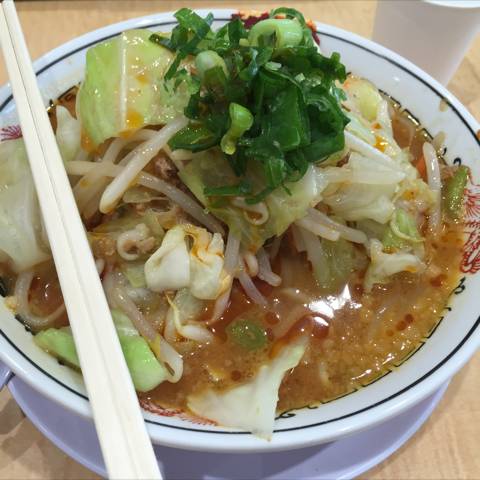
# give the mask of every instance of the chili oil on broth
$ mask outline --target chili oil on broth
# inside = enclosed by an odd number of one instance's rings
[[[54,101],[50,100],[49,108],[48,106],[47,110],[48,116],[53,129],[56,130],[57,124],[55,108],[53,108],[57,105],[65,107],[69,112],[72,116],[76,117],[76,102],[79,86],[75,85],[67,90],[63,93]]]
[[[363,272],[353,274],[348,282],[335,292],[320,292],[305,256],[293,252],[283,241],[280,261],[276,262],[276,271],[283,279],[281,287],[272,288],[262,282],[255,282],[267,299],[270,308],[263,309],[252,304],[243,293],[239,285],[235,285],[229,307],[220,321],[213,330],[216,335],[215,342],[184,353],[185,373],[178,384],[162,384],[144,397],[163,407],[187,408],[188,395],[210,388],[225,389],[237,386],[253,377],[261,364],[268,362],[274,354],[276,346],[299,334],[310,334],[309,344],[300,364],[284,377],[279,393],[278,412],[326,402],[353,391],[381,377],[410,356],[438,323],[449,296],[457,284],[460,274],[459,268],[464,241],[462,224],[448,221],[443,227],[441,234],[434,242],[426,230],[425,256],[428,264],[426,272],[416,275],[405,273],[396,274],[387,285],[375,285],[371,293],[363,293]],[[431,137],[409,112],[389,98],[395,139],[402,148],[409,148],[415,165],[422,156],[422,146],[425,141],[431,141]],[[225,329],[231,322],[241,317],[255,319],[265,330],[270,344],[259,351],[249,353],[228,340]]]
[[[348,282],[333,292],[322,291],[316,283],[309,264],[304,256],[295,252],[286,235],[273,268],[283,279],[281,286],[274,288],[256,279],[256,284],[268,301],[268,308],[259,307],[249,300],[238,283],[234,284],[230,304],[220,321],[211,327],[215,340],[207,344],[198,344],[191,341],[179,341],[174,345],[184,359],[184,373],[178,384],[164,382],[154,390],[140,396],[163,407],[186,409],[189,395],[211,388],[222,390],[240,385],[253,379],[261,365],[269,362],[281,346],[299,334],[309,335],[308,347],[299,365],[285,376],[280,388],[278,410],[283,411],[328,401],[370,383],[409,356],[436,325],[451,292],[458,282],[461,252],[464,241],[461,224],[449,223],[444,226],[442,235],[434,242],[427,234],[426,255],[429,265],[425,273],[418,275],[403,273],[395,275],[388,284],[375,286],[370,294],[363,291],[363,271],[352,274]],[[61,302],[61,294],[52,261],[36,268],[29,299],[34,313],[38,315],[49,315]],[[421,144],[430,137],[406,112],[402,112],[397,104],[391,103],[393,110],[392,122],[397,142],[404,148],[409,148],[415,161],[421,156]],[[266,338],[265,346],[255,350],[246,349],[236,344],[228,335],[228,325],[239,318],[253,321],[263,328]],[[74,115],[77,87],[73,87],[59,98],[57,103],[66,107]],[[68,320],[64,314],[53,326],[67,325]],[[207,319],[212,306],[208,304],[201,320]],[[50,108],[50,117],[54,127],[56,122],[54,110]]]
[[[301,333],[310,335],[306,352],[299,365],[285,376],[280,389],[278,412],[326,402],[367,384],[386,373],[411,353],[436,325],[450,293],[457,285],[463,237],[460,225],[452,224],[445,227],[443,234],[436,242],[429,242],[427,255],[433,259],[426,272],[421,275],[402,273],[396,275],[389,284],[375,286],[370,294],[363,292],[361,275],[353,274],[349,282],[333,293],[320,293],[306,258],[282,247],[282,264],[295,263],[295,270],[291,281],[285,280],[280,287],[273,288],[257,283],[270,305],[266,308],[257,307],[248,300],[239,286],[235,285],[230,305],[220,322],[214,326],[215,341],[209,344],[193,346],[191,342],[180,343],[180,351],[184,356],[184,375],[177,384],[164,383],[142,397],[163,407],[186,409],[188,395],[212,388],[221,390],[237,386],[252,379],[260,366],[271,359],[279,345]],[[225,329],[231,322],[240,318],[254,320],[265,329],[268,339],[267,346],[257,351],[244,350],[229,339]],[[281,276],[283,268],[276,270]]]

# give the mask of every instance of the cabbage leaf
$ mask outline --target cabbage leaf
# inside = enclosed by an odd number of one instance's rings
[[[165,366],[156,359],[148,344],[139,334],[128,317],[118,310],[112,310],[111,312],[124,356],[136,390],[140,392],[148,392],[167,379],[169,374]],[[80,364],[70,326],[58,329],[52,328],[39,332],[34,338],[35,342],[41,349],[72,366],[80,369]]]
[[[377,116],[377,111],[379,106],[382,101],[382,98],[378,90],[372,83],[365,79],[353,76],[349,76],[343,85],[343,89],[347,93],[347,97],[350,104],[354,106],[355,110],[363,117],[369,121],[374,121]]]
[[[370,243],[370,252],[371,262],[367,270],[365,278],[365,290],[370,292],[374,284],[381,284],[389,281],[389,277],[397,273],[404,271],[412,273],[418,273],[425,269],[425,264],[415,255],[401,251],[393,253],[384,253],[382,244],[379,240],[373,239]]]
[[[335,194],[325,197],[324,202],[331,207],[334,214],[348,221],[355,221],[359,220],[370,219],[382,224],[388,223],[395,209],[392,199],[396,189],[396,185],[377,185],[355,184],[345,184]]]
[[[307,243],[307,256],[312,265],[312,269],[316,280],[320,287],[329,291],[334,291],[344,286],[353,272],[362,268],[366,265],[366,257],[353,244],[353,243],[343,239],[336,241],[330,241],[322,238],[317,240],[316,248],[319,250],[313,255],[311,254],[310,243]]]
[[[118,310],[112,310],[111,312],[117,333],[126,362],[136,390],[140,392],[148,392],[163,382],[169,377],[169,373],[165,365],[158,361],[158,360],[145,339],[141,337],[128,316]]]
[[[199,299],[206,300],[214,300],[228,287],[229,281],[223,270],[224,258],[224,243],[220,234],[216,233],[212,235],[206,229],[189,224],[178,225],[167,231],[158,250],[152,254],[145,264],[145,275],[146,283],[149,289],[158,292],[177,290],[188,287],[192,295]],[[187,235],[191,240],[192,246],[187,248]]]
[[[174,325],[176,332],[182,337],[202,343],[213,341],[213,335],[206,327],[204,323],[195,321],[202,312],[205,305],[204,302],[193,296],[188,289],[181,289],[176,294],[172,302],[167,296],[170,306],[167,315],[167,324]]]
[[[396,194],[400,191],[402,183],[406,178],[406,174],[402,165],[394,163],[387,165],[381,164],[375,160],[355,153],[351,153],[348,162],[340,168],[336,167],[325,167],[325,175],[330,181],[328,193],[324,195],[324,201],[332,210],[334,214],[348,221],[358,221],[368,219],[384,224],[390,220],[395,210],[394,202]]]
[[[216,299],[227,287],[229,280],[224,278],[223,270],[224,260],[224,243],[222,237],[218,232],[212,235],[204,229],[193,226],[189,228],[189,234],[193,239],[193,244],[190,253],[190,290],[193,296],[199,299],[210,300]]]
[[[9,257],[13,269],[18,272],[29,269],[35,265],[46,260],[51,256],[42,236],[43,228],[39,206],[23,140],[22,138],[0,142],[0,253]]]
[[[188,408],[197,415],[214,421],[223,426],[237,428],[248,431],[262,438],[270,439],[273,432],[279,387],[286,372],[296,367],[302,358],[306,348],[307,341],[306,337],[299,337],[295,343],[286,345],[270,363],[262,365],[253,380],[249,382],[225,391],[218,391],[211,389],[188,396]]]
[[[238,183],[238,178],[230,167],[228,161],[219,150],[213,149],[205,153],[198,153],[188,165],[179,172],[180,178],[209,211],[227,224],[229,228],[239,236],[244,247],[257,251],[267,239],[275,235],[280,235],[295,221],[305,216],[307,209],[316,205],[321,198],[321,193],[326,184],[319,170],[311,164],[308,168],[306,173],[299,181],[285,184],[291,194],[282,188],[278,188],[268,195],[263,201],[268,212],[268,219],[263,223],[258,225],[250,218],[247,210],[236,205],[232,201],[232,197],[221,197],[207,196],[203,193],[205,188],[213,188]],[[262,173],[251,168],[247,172],[248,181],[253,185],[260,181]]]
[[[81,132],[80,122],[70,114],[67,108],[60,105],[56,105],[56,116],[57,120],[56,137],[57,143],[64,163],[68,163],[69,161],[74,160],[80,150]]]
[[[152,254],[145,264],[144,268],[146,283],[149,289],[156,292],[161,292],[169,290],[176,290],[187,287],[190,282],[190,260],[185,237],[185,232],[181,225],[179,225],[167,231],[164,237],[161,245],[156,252]]]
[[[189,99],[188,86],[182,81],[175,90],[173,84],[167,87],[164,82],[164,74],[173,60],[174,55],[167,49],[148,40],[153,32],[143,29],[126,31],[119,36],[90,48],[87,53],[85,79],[80,88],[77,101],[77,117],[81,120],[83,137],[82,144],[86,150],[93,151],[106,139],[130,134],[146,125],[164,124],[182,113]]]

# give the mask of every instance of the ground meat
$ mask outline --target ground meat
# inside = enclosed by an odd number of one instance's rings
[[[149,238],[139,241],[137,244],[138,251],[142,254],[145,254],[150,252],[156,245],[156,241],[154,237],[147,237]]]
[[[90,245],[95,258],[111,258],[116,256],[116,243],[115,239],[107,234],[101,234],[89,233],[89,239]]]
[[[168,182],[176,183],[179,181],[176,168],[172,161],[169,158],[162,154],[160,154],[155,157],[154,162],[154,169],[155,175],[159,177]]]

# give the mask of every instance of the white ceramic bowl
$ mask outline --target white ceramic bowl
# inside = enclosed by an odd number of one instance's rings
[[[249,434],[214,426],[191,423],[177,411],[144,412],[152,440],[158,444],[194,450],[244,452],[290,449],[326,442],[380,423],[412,406],[431,393],[457,372],[475,351],[480,341],[480,303],[477,296],[480,288],[480,186],[470,185],[468,215],[466,229],[469,236],[463,260],[461,282],[453,292],[439,324],[402,365],[369,385],[317,408],[307,408],[284,414],[277,420],[275,433],[271,442],[258,439]],[[411,111],[433,136],[441,131],[446,133],[446,158],[449,163],[460,161],[471,168],[474,181],[480,182],[480,154],[479,125],[454,96],[423,71],[391,51],[351,33],[325,25],[317,24],[323,52],[339,51],[349,71],[369,79]],[[37,390],[79,415],[90,416],[90,410],[81,377],[37,348],[32,341],[32,337],[0,302],[0,357],[13,371]],[[130,28],[148,28],[156,30],[171,30],[176,23],[172,13],[163,13],[128,21],[103,28],[80,37],[48,53],[34,64],[46,103],[81,80],[87,47]],[[0,89],[0,111],[3,125],[15,124],[15,118],[9,87]],[[214,10],[216,28],[231,17],[233,10]],[[0,130],[0,137],[10,135],[7,130]]]

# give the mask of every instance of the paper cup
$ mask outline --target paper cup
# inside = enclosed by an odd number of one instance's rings
[[[442,83],[446,85],[455,72],[473,40],[480,30],[480,1],[472,0],[452,0],[448,1],[436,0],[378,0],[373,35],[373,40],[395,51],[425,70]]]

